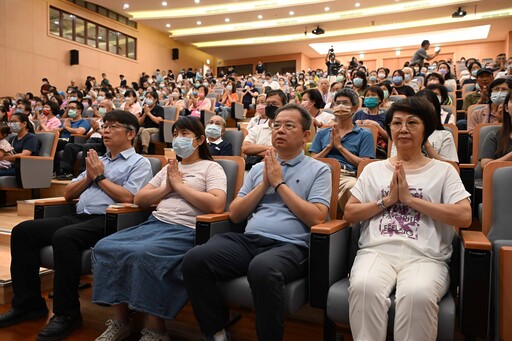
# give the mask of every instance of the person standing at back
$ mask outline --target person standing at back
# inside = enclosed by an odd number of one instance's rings
[[[413,56],[410,62],[410,64],[418,64],[421,68],[424,64],[424,60],[425,60],[429,61],[433,59],[440,53],[440,49],[439,49],[433,54],[429,55],[426,51],[430,48],[430,44],[429,40],[425,40],[423,41],[422,41],[420,49],[417,50]]]

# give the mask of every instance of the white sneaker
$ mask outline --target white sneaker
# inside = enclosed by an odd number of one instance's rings
[[[128,323],[122,323],[121,321],[113,320],[109,319],[105,324],[108,328],[94,341],[119,341],[125,339],[132,334],[132,326]]]
[[[142,337],[141,337],[139,341],[170,341],[169,335],[167,333],[165,334],[161,334],[157,331],[146,328],[143,328],[141,332]]]

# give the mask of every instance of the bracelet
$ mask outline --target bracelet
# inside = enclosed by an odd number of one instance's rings
[[[387,209],[386,208],[383,202],[383,200],[381,197],[376,203],[378,207],[382,209],[383,211]]]
[[[275,191],[276,193],[278,189],[281,185],[286,184],[286,182],[284,181],[282,181],[276,185],[274,189]]]

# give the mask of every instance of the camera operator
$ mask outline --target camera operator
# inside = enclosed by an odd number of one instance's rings
[[[325,62],[328,70],[328,79],[329,83],[331,83],[335,81],[336,77],[337,76],[341,65],[340,61],[335,58],[334,48],[331,46],[325,58]]]

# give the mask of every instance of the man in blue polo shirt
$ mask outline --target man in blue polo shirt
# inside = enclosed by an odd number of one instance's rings
[[[313,141],[309,151],[313,158],[334,158],[340,163],[341,171],[338,196],[338,203],[342,211],[349,198],[350,194],[349,190],[355,185],[357,167],[361,160],[369,158],[375,158],[375,147],[372,133],[368,130],[357,126],[352,123],[352,117],[355,111],[358,109],[359,101],[358,95],[352,89],[344,88],[335,94],[333,101],[334,113],[336,120],[334,128],[319,130]]]
[[[54,285],[53,316],[37,337],[37,341],[60,340],[82,325],[78,288],[81,272],[81,252],[92,247],[104,236],[106,210],[109,205],[118,202],[133,202],[133,197],[152,177],[151,166],[148,160],[136,153],[131,144],[138,131],[139,125],[136,116],[124,111],[116,110],[106,114],[103,137],[105,145],[110,151],[100,158],[94,149],[88,151],[86,162],[86,170],[70,183],[65,189],[64,198],[69,201],[78,198],[75,214],[60,217],[25,221],[13,228],[11,239],[11,273],[14,296],[12,303],[12,309],[0,315],[0,329],[23,321],[46,317],[48,313],[45,301],[41,296],[39,273],[41,248],[48,245],[53,246],[55,268]]]
[[[272,144],[275,149],[267,151],[263,162],[257,164],[250,170],[238,195],[229,207],[229,219],[236,223],[248,219],[245,233],[227,233],[213,236],[207,243],[191,249],[185,256],[182,267],[185,283],[190,296],[194,312],[203,332],[209,340],[226,340],[225,325],[225,306],[216,282],[247,275],[253,296],[256,313],[256,326],[258,339],[267,341],[282,340],[284,329],[284,288],[287,283],[305,276],[307,272],[309,239],[309,227],[327,220],[331,193],[331,172],[327,165],[304,155],[303,146],[309,136],[312,118],[304,109],[294,104],[288,104],[278,110],[272,126]]]

